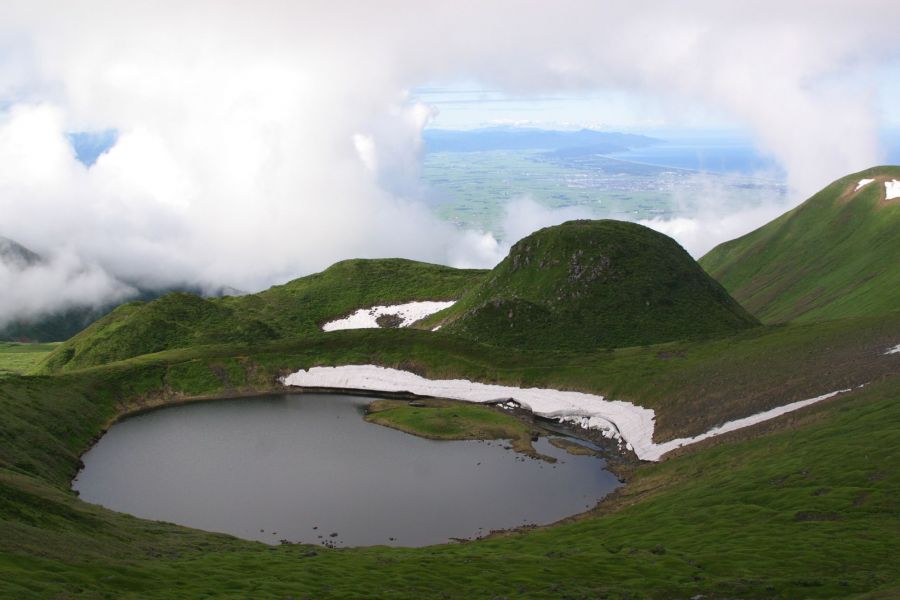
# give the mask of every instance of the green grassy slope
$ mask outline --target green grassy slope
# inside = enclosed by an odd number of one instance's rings
[[[539,349],[586,349],[627,346],[734,332],[757,324],[674,240],[642,226],[624,222],[603,220],[599,221],[574,221],[540,230],[515,243],[508,256],[490,274],[482,285],[469,292],[459,303],[425,322],[429,326],[441,324],[445,331],[490,344]]]
[[[230,344],[175,350],[61,375],[12,379],[10,385],[37,386],[52,381],[63,387],[83,378],[98,382],[98,391],[109,403],[95,419],[103,424],[126,408],[155,406],[193,396],[231,395],[273,389],[277,376],[316,365],[375,364],[413,371],[429,378],[460,378],[525,387],[544,387],[598,393],[614,399],[630,401],[656,410],[655,441],[698,434],[718,424],[787,403],[878,380],[898,370],[899,355],[883,354],[900,339],[900,310],[884,316],[795,325],[759,327],[728,338],[688,341],[579,354],[525,352],[478,344],[460,337],[410,329],[388,330],[353,330],[254,345]],[[15,400],[6,387],[0,390],[0,438],[0,451],[27,453],[47,446],[37,432],[52,411],[42,404]]]
[[[82,368],[175,348],[230,342],[252,343],[317,334],[322,322],[345,315],[360,307],[422,299],[453,299],[481,278],[484,271],[464,270],[400,259],[345,260],[320,273],[301,278],[254,295],[208,299],[185,293],[172,293],[149,303],[134,302],[121,306],[60,346],[42,365],[43,372]]]
[[[270,340],[319,335],[321,323],[367,306],[413,300],[463,299],[431,324],[441,322],[448,332],[500,346],[545,350],[606,348],[728,333],[751,327],[757,323],[671,239],[639,225],[613,221],[578,221],[539,231],[516,244],[507,258],[493,271],[463,270],[399,259],[343,261],[322,272],[252,295],[209,300],[186,294],[170,294],[150,303],[132,303],[121,307],[62,345],[43,364],[44,373],[82,368],[169,349],[226,342],[257,343]]]
[[[900,179],[900,166],[872,168],[837,180],[796,208],[768,224],[742,237],[718,246],[700,260],[700,264],[754,315],[766,322],[824,319],[880,313],[900,306],[900,199],[885,200],[885,180]],[[858,191],[854,190],[861,179],[876,179]]]
[[[116,409],[119,399],[150,394],[164,379],[179,385],[191,372],[172,357],[167,362],[143,359],[67,375],[0,380],[2,449],[0,467],[0,597],[181,598],[314,597],[318,598],[645,597],[811,598],[852,597],[897,589],[900,564],[900,448],[896,443],[896,427],[900,419],[900,381],[894,374],[851,394],[758,428],[757,437],[731,435],[731,440],[638,469],[617,497],[586,520],[474,543],[415,549],[371,548],[332,550],[295,546],[270,547],[166,524],[140,520],[79,501],[67,488],[79,454]],[[411,332],[395,332],[397,339],[423,337]]]
[[[339,262],[322,272],[298,279],[280,286],[276,286],[258,294],[224,299],[224,304],[271,325],[284,338],[318,332],[323,322],[347,315],[356,309],[376,305],[394,304],[415,300],[453,300],[458,298],[470,287],[479,283],[487,271],[474,269],[457,269],[445,266],[402,259],[381,259],[369,260],[358,259]]]
[[[0,596],[21,598],[268,597],[593,597],[847,597],[896,587],[898,460],[898,355],[883,354],[900,339],[900,310],[871,317],[753,328],[728,337],[579,353],[524,351],[480,344],[458,336],[415,330],[356,330],[267,341],[194,346],[51,376],[5,377],[0,384]],[[469,544],[416,549],[370,548],[332,551],[301,546],[270,547],[119,514],[79,501],[67,488],[83,451],[112,419],[123,412],[199,396],[225,395],[270,389],[279,374],[315,365],[373,363],[413,370],[429,377],[463,377],[483,381],[599,392],[657,409],[657,441],[698,433],[720,422],[835,389],[870,384],[848,396],[756,428],[771,433],[759,439],[740,431],[658,465],[640,465],[618,497],[591,517],[576,523]],[[235,310],[229,300],[211,309],[202,303],[194,310],[215,320],[219,310]],[[263,307],[247,318],[264,318]]]
[[[50,370],[79,367],[105,363],[168,349],[221,342],[236,341],[251,342],[277,338],[277,332],[266,324],[249,317],[219,301],[206,299],[188,293],[171,293],[149,303],[134,302],[123,305],[58,347],[43,363],[43,368]]]
[[[868,307],[857,316],[817,320],[844,312],[837,299],[822,305],[823,313],[803,322],[758,326],[714,283],[668,248],[666,239],[626,224],[612,224],[622,245],[608,249],[590,245],[577,223],[571,233],[517,249],[490,275],[404,261],[346,261],[323,272],[253,296],[210,300],[176,294],[152,303],[126,305],[52,353],[42,375],[0,377],[0,597],[21,598],[550,598],[877,598],[900,594],[900,443],[900,355],[884,353],[900,341],[900,309],[876,301],[863,285],[846,292]],[[120,514],[81,501],[68,489],[81,455],[112,420],[128,412],[176,402],[275,389],[278,376],[311,365],[370,364],[406,369],[426,376],[595,392],[655,409],[657,441],[700,433],[717,424],[790,402],[845,388],[853,392],[763,424],[681,450],[660,464],[640,464],[614,498],[580,520],[472,543],[413,549],[379,547],[335,550],[291,545],[273,547]],[[318,325],[361,306],[414,299],[455,298],[468,291],[458,310],[434,316],[443,330],[359,330],[320,334]],[[596,302],[617,302],[592,288],[608,281],[626,301],[617,316],[659,325],[677,340],[608,350],[596,343]],[[550,306],[566,318],[560,333],[544,315]],[[795,236],[826,223],[833,211],[824,210]],[[853,264],[867,247],[845,246],[844,260]],[[475,314],[494,299],[506,310]],[[622,282],[635,264],[643,266],[633,281]],[[476,341],[488,332],[505,346]],[[520,327],[530,318],[544,337]],[[631,333],[609,321],[608,329],[624,337]],[[845,268],[837,255],[828,273]]]
[[[0,376],[11,374],[21,374],[32,370],[58,345],[54,343],[44,343],[40,344],[28,343],[6,342],[0,341]]]

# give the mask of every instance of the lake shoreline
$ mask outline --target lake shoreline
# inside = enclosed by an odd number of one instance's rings
[[[456,538],[474,540],[495,532],[547,526],[586,511],[622,485],[601,457],[571,456],[549,443],[546,433],[535,446],[537,452],[555,459],[553,464],[514,452],[505,436],[467,436],[437,444],[393,427],[371,427],[363,413],[373,396],[285,392],[261,395],[260,402],[241,402],[247,395],[219,399],[228,404],[203,406],[198,398],[171,404],[172,413],[145,406],[128,416],[156,415],[145,420],[122,419],[84,458],[71,488],[85,501],[148,520],[159,520],[265,543],[320,544],[332,541],[315,537],[341,531],[336,547],[383,545],[417,546],[450,543]],[[490,415],[489,423],[510,425],[532,437],[532,425],[496,408],[469,406]],[[438,511],[446,517],[424,528],[420,507]],[[461,401],[443,408],[466,418]],[[261,509],[256,511],[249,499],[258,497]],[[345,497],[330,498],[341,489]],[[220,498],[210,506],[206,498]],[[206,509],[198,510],[197,498]],[[214,474],[229,474],[224,480]]]

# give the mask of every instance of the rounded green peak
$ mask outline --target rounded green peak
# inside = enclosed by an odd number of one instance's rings
[[[542,229],[515,243],[507,257],[492,271],[483,284],[471,291],[444,316],[445,329],[487,343],[546,350],[561,349],[570,350],[637,345],[728,332],[751,326],[757,323],[671,238],[638,224],[609,220],[580,220]]]

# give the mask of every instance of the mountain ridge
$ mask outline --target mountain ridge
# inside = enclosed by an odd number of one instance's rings
[[[833,182],[798,206],[750,233],[719,245],[699,260],[700,264],[755,316],[766,322],[824,319],[863,315],[900,307],[900,237],[896,233],[900,223],[900,199],[887,199],[885,183],[900,179],[900,166],[879,166],[845,176]]]

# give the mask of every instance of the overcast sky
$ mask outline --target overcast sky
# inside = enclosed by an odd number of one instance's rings
[[[893,0],[720,2],[474,1],[358,1],[158,2],[5,0],[0,35],[0,233],[60,261],[52,276],[29,288],[65,299],[65,283],[88,272],[99,300],[122,290],[117,281],[162,286],[187,283],[257,290],[350,257],[402,256],[462,266],[491,266],[506,252],[497,232],[461,231],[437,220],[421,201],[421,132],[426,125],[473,126],[483,122],[541,121],[548,125],[592,125],[613,128],[730,126],[741,130],[785,168],[795,203],[835,178],[883,160],[878,131],[897,122],[899,3]],[[118,142],[90,168],[75,159],[67,132],[118,130]],[[568,216],[520,203],[521,222],[544,225]],[[721,237],[735,232],[706,219],[668,228]],[[766,215],[736,219],[746,230],[761,223]],[[451,95],[470,95],[463,117]],[[0,273],[7,285],[16,286],[16,273]],[[0,298],[0,320],[10,314]]]

